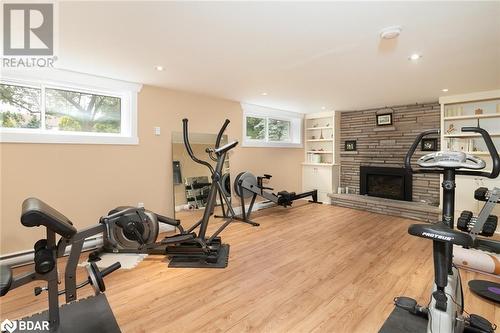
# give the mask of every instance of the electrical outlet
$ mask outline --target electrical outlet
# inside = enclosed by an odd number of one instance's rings
[[[138,209],[139,208],[143,208],[144,207],[144,203],[140,202],[137,204]]]

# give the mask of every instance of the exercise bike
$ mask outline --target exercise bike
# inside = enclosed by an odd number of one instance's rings
[[[22,208],[21,223],[27,227],[45,226],[46,230],[46,238],[36,242],[34,246],[34,271],[14,277],[11,267],[1,266],[0,287],[0,296],[6,295],[9,291],[37,280],[48,282],[46,287],[36,287],[34,291],[35,295],[40,295],[44,290],[48,292],[49,309],[43,312],[11,323],[11,327],[17,327],[16,332],[53,332],[82,333],[95,332],[110,333],[121,332],[107,300],[103,293],[106,289],[103,278],[122,266],[118,262],[100,271],[94,262],[86,265],[88,278],[79,284],[76,283],[76,269],[81,252],[84,240],[88,237],[104,232],[106,225],[100,224],[78,231],[70,220],[56,210],[37,198],[28,198],[23,203]],[[67,247],[71,247],[64,273],[65,289],[59,290],[57,259],[64,256]],[[94,289],[95,295],[77,301],[77,290],[90,284]],[[66,305],[59,307],[59,295],[65,295]],[[56,234],[62,236],[56,244]],[[23,328],[27,323],[31,323],[28,327]]]
[[[472,155],[463,152],[443,151],[428,154],[418,159],[419,169],[412,169],[411,160],[422,138],[429,135],[439,135],[439,130],[431,130],[421,133],[413,143],[405,158],[405,168],[412,173],[422,173],[443,174],[442,191],[442,221],[434,224],[414,224],[409,227],[408,233],[415,236],[432,240],[433,246],[434,284],[428,307],[418,305],[415,300],[407,297],[395,297],[395,308],[380,330],[385,333],[400,332],[456,333],[467,332],[494,332],[494,327],[487,320],[477,315],[464,316],[464,306],[462,286],[459,271],[452,263],[453,253],[453,245],[469,247],[475,242],[470,234],[454,230],[455,190],[456,185],[455,180],[456,175],[478,176],[496,179],[500,172],[500,158],[491,138],[486,130],[476,127],[464,127],[461,132],[468,132],[479,133],[485,142],[493,162],[493,166],[491,172],[478,171],[484,169],[486,165],[484,161]]]

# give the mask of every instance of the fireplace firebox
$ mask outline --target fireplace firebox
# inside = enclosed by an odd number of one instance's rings
[[[383,167],[361,166],[360,169],[360,194],[391,199],[407,201],[412,201],[412,177],[411,173],[407,172],[405,168]]]

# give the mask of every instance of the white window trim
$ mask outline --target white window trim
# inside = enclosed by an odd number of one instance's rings
[[[302,126],[303,122],[303,114],[255,105],[242,103],[241,106],[243,110],[243,119],[242,124],[243,128],[242,133],[242,147],[259,147],[282,148],[303,148],[302,134],[303,132]],[[284,141],[270,141],[268,137],[268,118],[279,120],[289,121],[291,122],[290,135],[291,136],[290,140]],[[246,117],[266,118],[265,140],[248,139],[246,132]]]
[[[0,128],[0,142],[5,143],[49,143],[72,144],[101,144],[134,145],[139,143],[137,132],[137,96],[142,87],[140,84],[100,77],[70,71],[51,69],[52,70],[10,71],[2,71],[1,83],[18,85],[36,88],[44,87],[117,97],[121,99],[121,133],[95,133],[62,131],[58,132],[40,129],[5,128]]]

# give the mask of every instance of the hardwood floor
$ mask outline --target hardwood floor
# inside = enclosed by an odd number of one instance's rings
[[[432,282],[431,242],[408,235],[406,231],[410,220],[326,205],[305,204],[289,209],[273,208],[257,213],[253,219],[262,224],[259,228],[236,222],[223,232],[223,240],[231,245],[229,266],[225,269],[176,269],[167,267],[165,259],[160,256],[149,256],[135,270],[120,270],[106,278],[107,296],[123,332],[367,332],[377,332],[393,308],[392,299],[399,294],[417,298],[420,303],[427,303]],[[0,300],[2,318],[14,319],[46,308],[46,295],[34,297],[32,291],[36,283],[12,291]],[[500,323],[500,308],[471,294],[466,287],[465,292],[466,311],[484,316],[495,323]],[[492,280],[496,278],[461,270],[465,287],[468,280],[478,278]],[[87,288],[79,295],[88,295],[92,292]],[[220,220],[212,225],[212,229],[219,225]]]

